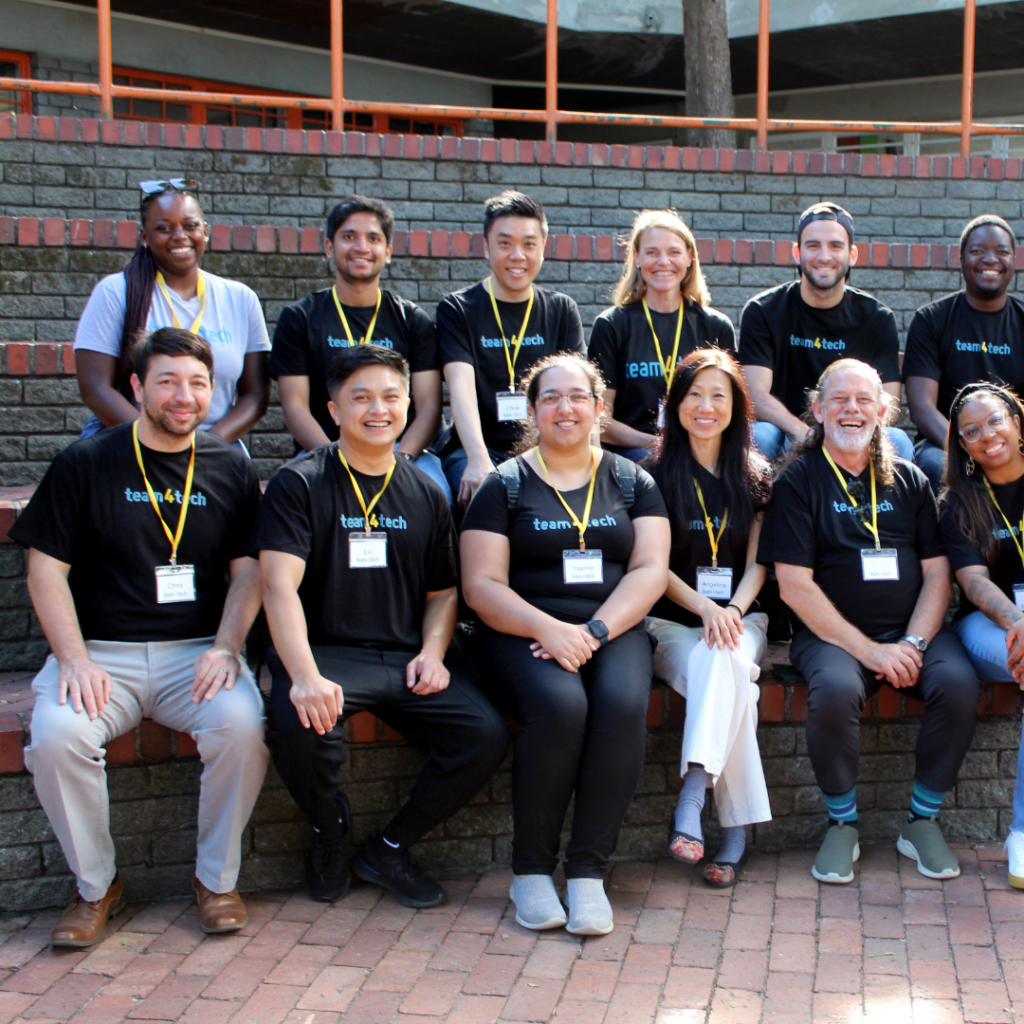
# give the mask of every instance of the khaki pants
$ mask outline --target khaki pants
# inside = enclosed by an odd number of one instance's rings
[[[109,829],[109,801],[105,771],[105,745],[147,718],[195,738],[204,767],[198,809],[197,877],[210,890],[221,893],[235,888],[240,864],[240,838],[260,790],[269,756],[264,740],[263,703],[251,672],[246,665],[231,691],[220,690],[212,701],[191,702],[195,660],[212,642],[212,638],[170,642],[140,643],[89,641],[86,645],[91,659],[110,674],[113,684],[112,700],[96,720],[58,703],[58,664],[52,654],[32,684],[36,697],[31,726],[32,742],[25,752],[25,765],[33,775],[38,797],[79,885],[83,900],[102,898],[116,875],[115,852]]]

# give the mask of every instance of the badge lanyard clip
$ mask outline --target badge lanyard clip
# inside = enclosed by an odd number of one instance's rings
[[[133,441],[136,457],[150,502],[160,521],[168,540],[172,547],[170,562],[172,566],[177,566],[177,553],[184,527],[189,504],[194,475],[196,442],[194,432],[191,443],[191,453],[182,500],[182,505],[175,533],[171,533],[160,510],[158,501],[145,473],[138,433],[138,420],[134,420],[132,428]]]
[[[198,275],[197,286],[197,296],[199,303],[198,312],[188,330],[193,333],[199,332],[205,309],[206,299],[206,283],[204,274],[200,271]],[[161,271],[157,271],[156,282],[170,310],[173,327],[180,329],[181,325],[174,310],[164,276]]]
[[[663,357],[659,339],[654,327],[649,307],[645,296],[642,300],[643,308],[653,337],[657,355],[666,383],[666,391],[671,387],[674,377],[677,362],[684,316],[684,304],[681,299],[680,303],[673,349],[670,362],[666,362]]]
[[[348,341],[349,346],[354,346],[358,343],[355,341],[344,312],[335,285],[332,289],[333,300]],[[382,301],[382,291],[379,287],[375,309],[365,335],[357,341],[360,345],[369,343],[372,339]]]
[[[509,391],[514,393],[516,388],[515,377],[515,367],[528,325],[534,304],[535,292],[532,285],[525,315],[518,336],[514,332],[511,339],[511,353],[509,340],[506,338],[493,289],[493,276],[488,276],[486,283],[486,288],[490,297],[494,315],[502,337],[504,351],[510,380]]]

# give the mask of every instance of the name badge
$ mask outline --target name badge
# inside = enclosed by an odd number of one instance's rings
[[[868,581],[893,580],[899,580],[898,554],[896,549],[861,549],[863,580]]]
[[[195,565],[177,565],[175,566],[159,566],[155,568],[157,599],[158,604],[196,601],[195,576]]]
[[[367,535],[365,532],[349,533],[349,568],[366,568],[387,567],[387,534],[382,532],[374,532]]]
[[[1014,584],[1014,598],[1016,606],[1024,611],[1024,584]]]
[[[697,593],[713,600],[729,600],[732,596],[733,568],[697,567]]]
[[[598,584],[603,583],[603,554],[601,550],[588,550],[582,552],[578,550],[563,550],[563,576],[565,584]]]
[[[527,400],[524,395],[508,392],[510,393],[498,393],[497,398],[497,418],[499,422],[518,422],[526,419],[528,415]]]

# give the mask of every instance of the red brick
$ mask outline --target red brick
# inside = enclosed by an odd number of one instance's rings
[[[719,238],[715,240],[714,251],[714,259],[715,263],[728,263],[732,262],[733,248],[733,241],[730,239]]]
[[[176,750],[179,757],[189,757],[198,756],[199,753],[197,744],[192,736],[186,733],[176,732],[174,736]]]
[[[106,745],[106,760],[108,764],[130,763],[135,761],[137,757],[136,748],[136,742],[137,734],[135,728],[129,732],[117,737]]]
[[[307,990],[297,1004],[297,1009],[340,1013],[345,1011],[355,996],[360,986],[367,975],[366,971],[350,967],[330,966],[324,968]]]
[[[118,220],[115,227],[116,239],[116,247],[124,249],[136,249],[138,242],[139,225],[136,221]]]
[[[321,237],[319,228],[315,226],[306,226],[301,229],[300,251],[303,253],[318,253],[322,251]]]
[[[922,891],[918,890],[906,890],[903,895],[903,919],[905,924],[912,925],[946,925],[946,910],[944,904],[943,894],[941,890]]]
[[[264,980],[269,984],[298,985],[307,986],[315,979],[330,960],[334,951],[333,947],[300,945],[295,946],[277,965]]]
[[[554,235],[554,259],[569,260],[573,259],[574,243],[574,236],[565,234]]]
[[[826,992],[855,994],[861,991],[862,981],[859,958],[853,958],[845,954],[819,953],[817,971],[815,977],[815,992]]]
[[[143,1002],[139,1004],[129,1017],[145,1020],[164,1020],[175,1021],[179,1020],[188,1006],[195,1000],[209,982],[209,977],[171,975],[164,979]],[[76,976],[82,978],[92,976]]]
[[[546,1022],[550,1019],[562,988],[562,981],[540,978],[534,981],[523,978],[518,981],[509,1000],[506,1004],[502,1014],[502,1021]]]
[[[764,1021],[798,1021],[805,1022],[811,1019],[813,996],[813,980],[810,974],[787,974],[771,972],[768,977],[764,998]]]
[[[590,235],[576,235],[576,259],[589,261],[595,259],[594,252],[594,238]]]
[[[355,713],[349,721],[349,725],[351,732],[352,742],[361,743],[375,742],[377,738],[377,718],[371,713],[366,711]]]
[[[376,990],[408,993],[413,987],[430,959],[430,953],[425,951],[401,951],[393,949],[387,952],[370,974],[363,986],[364,991]]]
[[[794,151],[792,155],[792,174],[807,174],[809,163],[809,154],[805,151]]]
[[[704,1009],[710,1001],[715,972],[712,968],[683,967],[671,967],[663,990],[662,1007]]]
[[[31,217],[19,217],[17,220],[17,244],[20,246],[38,246],[40,243],[40,222],[39,218]]]
[[[579,948],[575,941],[545,941],[536,943],[522,972],[524,978],[547,978],[555,980],[565,979],[569,974],[579,954]]]
[[[775,247],[771,241],[765,240],[757,240],[754,244],[754,250],[755,262],[760,265],[771,265],[774,261]]]
[[[724,941],[723,948],[727,950],[764,950],[767,946],[771,929],[771,917],[764,915],[746,915],[733,913],[729,918]]]
[[[699,169],[700,154],[700,150],[694,147],[684,147],[682,151],[682,169],[685,171],[695,171]]]
[[[277,959],[250,957],[236,957],[216,976],[204,992],[206,998],[238,1001],[247,999],[277,964]],[[294,1005],[293,999],[286,1009]],[[283,986],[272,986],[279,989]]]
[[[937,999],[956,999],[958,990],[955,970],[952,963],[948,961],[919,959],[912,956],[909,959],[911,993],[914,998]]]
[[[150,760],[161,760],[170,758],[172,753],[172,734],[170,730],[154,721],[146,719],[140,724],[140,751],[142,758]]]
[[[275,252],[277,247],[276,232],[276,228],[271,225],[261,225],[256,227],[255,232],[255,237],[256,251],[263,253],[271,253]]]
[[[242,225],[234,225],[231,233],[232,249],[236,251],[252,251],[255,239],[255,231],[252,226]]]
[[[670,964],[672,951],[668,946],[646,945],[634,942],[627,951],[625,960],[618,979],[623,983],[663,985],[666,980]]]
[[[237,935],[206,937],[196,949],[189,954],[175,972],[180,976],[191,975],[211,977],[220,973],[239,955],[249,940]]]
[[[501,955],[484,954],[477,963],[469,977],[461,988],[463,992],[470,995],[508,996],[526,962],[526,957]]]
[[[1019,921],[1003,922],[996,925],[996,944],[1001,960],[1016,961],[1024,960],[1024,924]]]
[[[404,950],[426,951],[432,954],[436,951],[447,936],[456,917],[455,913],[431,913],[414,916],[408,928],[401,935],[394,948]]]
[[[717,150],[709,148],[702,148],[700,151],[700,171],[711,172],[716,171],[717,157]]]
[[[413,230],[409,232],[409,255],[414,256],[427,256],[429,247],[429,233],[424,230]]]
[[[813,974],[816,954],[813,934],[776,933],[772,936],[769,969],[771,975],[777,972],[805,972]]]
[[[450,255],[451,243],[450,232],[446,231],[439,230],[430,232],[430,252],[432,257],[447,257]]]
[[[856,919],[848,920],[822,918],[819,922],[819,933],[818,944],[820,953],[831,953],[849,956],[859,956],[863,948],[860,921]]]
[[[719,959],[723,933],[716,931],[702,931],[683,927],[673,960],[674,964],[685,967],[716,968]]]
[[[453,231],[451,234],[451,253],[452,257],[461,258],[467,258],[470,254],[470,233],[463,231]]]
[[[980,948],[975,946],[953,945],[953,953],[958,981],[962,984],[965,980],[1000,981],[1002,976],[998,960],[992,948]]]
[[[22,771],[24,767],[23,759],[24,729],[20,719],[14,713],[0,713],[0,773],[16,773]],[[10,527],[6,523],[0,528],[5,536]]]
[[[1001,981],[966,981],[960,978],[961,999],[965,1020],[987,1024],[1011,1024],[1015,1018],[1010,1011],[1011,1007],[1005,984]]]
[[[605,1020],[605,1024],[646,1024],[655,1018],[660,993],[658,985],[649,984],[636,984],[620,981],[613,994]]]
[[[793,261],[792,244],[786,240],[777,240],[775,243],[774,264],[780,266],[786,266],[791,265]]]
[[[40,995],[47,991],[53,984],[63,977],[85,958],[86,954],[82,952],[69,953],[62,951],[58,953],[51,949],[44,949],[0,986],[4,991]]]
[[[763,991],[765,974],[767,969],[768,953],[766,948],[755,950],[724,949],[716,981],[718,987],[739,988],[759,992]]]
[[[703,263],[710,263],[714,261],[714,239],[697,239],[697,251],[699,260]]]
[[[453,931],[465,931],[492,934],[502,915],[507,900],[472,898],[467,901],[453,926]]]
[[[743,240],[737,239],[735,245],[735,262],[739,264],[750,264],[754,262],[754,243],[749,240]],[[769,253],[771,250],[771,244],[769,241],[768,245]]]
[[[392,897],[386,896],[375,904],[364,922],[364,927],[368,929],[380,929],[398,932],[404,931],[415,915],[416,911],[400,905]]]
[[[565,998],[577,1000],[591,1000],[606,1001],[610,999],[619,975],[620,967],[619,963],[596,960],[578,960],[572,968],[564,994]]]
[[[786,898],[776,899],[774,918],[774,930],[775,934],[782,932],[802,934],[813,934],[816,927],[816,906],[812,900]]]
[[[446,1014],[451,1008],[465,979],[465,975],[449,972],[427,971],[418,980],[401,1005],[401,1013],[437,1016]]]
[[[929,264],[929,246],[925,244],[918,244],[916,243],[911,245],[911,251],[910,256],[911,262],[911,266],[917,268],[927,267]]]
[[[892,938],[903,939],[905,935],[903,917],[901,912],[898,908],[886,906],[868,906],[862,908],[864,936],[874,938]]]
[[[983,907],[969,907],[951,906],[946,909],[951,944],[959,945],[990,946],[994,940],[987,909]]]
[[[43,244],[49,246],[62,246],[66,244],[67,221],[61,217],[47,217],[43,219]]]
[[[343,904],[332,906],[319,916],[311,928],[303,937],[303,943],[318,945],[345,946],[362,923],[366,916],[365,911],[350,910]],[[338,955],[344,955],[346,948]]]
[[[762,998],[759,994],[749,991],[718,987],[716,991],[712,1003],[708,1024],[756,1024],[761,1020],[762,1006]]]
[[[790,161],[791,155],[789,151],[781,150],[777,150],[772,153],[772,173],[782,174],[786,174],[790,172]]]

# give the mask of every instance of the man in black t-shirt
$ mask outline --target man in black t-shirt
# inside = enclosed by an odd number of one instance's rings
[[[260,558],[266,614],[274,646],[267,656],[272,675],[273,751],[276,769],[315,831],[305,873],[310,898],[332,902],[348,892],[350,874],[346,800],[338,789],[338,770],[347,757],[341,718],[368,709],[416,745],[429,748],[429,759],[406,803],[382,830],[371,835],[352,866],[359,877],[389,889],[404,906],[425,907],[444,902],[445,890],[419,870],[408,851],[422,836],[448,819],[475,795],[503,759],[509,738],[503,720],[458,668],[444,661],[457,619],[457,560],[450,506],[439,488],[419,470],[393,455],[393,444],[405,427],[408,402],[408,367],[395,351],[369,344],[337,355],[329,370],[330,410],[341,437],[283,467],[270,481],[249,546]]]
[[[521,192],[507,191],[485,202],[484,248],[492,273],[482,282],[447,295],[438,306],[436,318],[441,359],[448,386],[454,426],[441,461],[457,503],[465,508],[486,475],[512,452],[527,416],[526,397],[516,390],[529,369],[543,358],[561,351],[585,352],[582,323],[575,301],[568,296],[533,284],[542,265],[548,225],[542,204]]]
[[[798,618],[790,658],[807,682],[807,747],[829,814],[829,827],[811,873],[822,882],[843,883],[853,881],[853,863],[859,856],[856,793],[859,757],[859,719],[867,699],[885,682],[924,702],[910,810],[897,844],[900,852],[917,860],[919,871],[930,878],[954,878],[960,871],[956,856],[945,843],[938,822],[939,809],[956,776],[973,735],[979,684],[958,638],[942,625],[951,594],[949,565],[942,548],[934,499],[924,475],[910,463],[895,459],[881,432],[884,389],[878,373],[864,363],[843,359],[825,371],[813,396],[814,428],[775,485],[763,522],[758,561],[775,567],[782,596]]]
[[[1011,225],[996,215],[982,215],[967,223],[960,238],[961,271],[965,288],[920,308],[915,314],[908,331],[904,368],[910,415],[921,436],[916,446],[915,460],[928,477],[937,494],[941,487],[949,425],[948,414],[957,391],[971,382],[986,381],[1008,385],[1019,392],[1024,385],[1024,299],[1007,293],[1014,280],[1016,239]]]
[[[806,395],[829,364],[840,358],[858,359],[871,365],[880,375],[886,392],[892,397],[885,422],[894,423],[899,420],[901,400],[898,330],[893,312],[869,294],[846,283],[858,257],[852,217],[844,208],[832,203],[819,203],[803,211],[792,253],[799,266],[799,279],[770,289],[748,300],[741,317],[739,354],[755,409],[754,440],[760,452],[771,462],[791,443],[803,439],[808,429],[800,418],[806,410]],[[912,460],[914,447],[904,431],[891,426],[886,432],[901,458]]]
[[[333,207],[327,219],[323,251],[335,270],[334,286],[311,294],[282,310],[274,333],[269,372],[277,378],[286,425],[296,441],[296,451],[313,449],[337,439],[337,429],[328,411],[327,370],[333,356],[343,349],[369,341],[396,350],[411,366],[411,394],[414,413],[396,448],[400,456],[415,463],[447,493],[448,485],[437,456],[427,451],[441,426],[442,386],[435,327],[427,314],[415,304],[380,286],[380,275],[391,259],[394,216],[389,207],[379,199],[352,194]]]
[[[188,331],[165,327],[136,344],[132,382],[140,418],[72,445],[58,455],[10,535],[30,548],[28,586],[52,653],[33,683],[32,741],[24,756],[40,800],[78,884],[77,893],[52,933],[54,946],[87,947],[101,940],[109,918],[126,904],[111,838],[103,748],[147,717],[195,739],[204,767],[198,804],[198,851],[194,885],[202,930],[221,933],[242,928],[249,918],[235,888],[240,862],[240,838],[260,790],[267,762],[262,699],[240,652],[260,604],[259,569],[244,549],[261,494],[252,461],[211,433],[196,430],[210,409],[213,357],[208,341]]]

